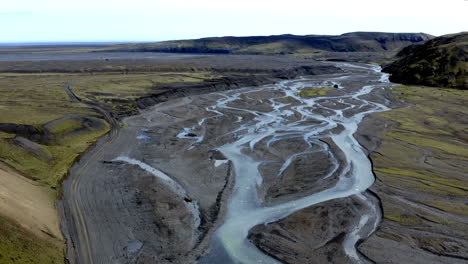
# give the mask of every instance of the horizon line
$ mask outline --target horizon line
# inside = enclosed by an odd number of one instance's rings
[[[34,45],[61,44],[69,45],[76,44],[117,44],[140,43],[147,43],[168,41],[187,40],[209,38],[237,37],[257,37],[280,36],[284,35],[307,36],[338,36],[351,33],[356,33],[360,32],[369,33],[380,33],[403,34],[410,34],[408,33],[417,34],[426,34],[431,35],[436,37],[464,32],[465,31],[451,33],[440,35],[434,35],[429,33],[421,32],[397,32],[375,31],[353,31],[340,34],[304,34],[304,35],[288,33],[268,35],[240,35],[236,36],[232,35],[216,36],[208,36],[192,38],[179,38],[159,40],[55,40],[51,41],[47,40],[13,41],[0,41],[0,45],[6,46],[7,45],[19,45],[23,44]]]

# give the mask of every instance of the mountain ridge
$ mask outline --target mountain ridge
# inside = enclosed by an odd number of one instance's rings
[[[289,34],[265,36],[255,36],[239,37],[231,36],[202,38],[198,39],[176,40],[148,43],[127,44],[115,45],[101,50],[104,51],[122,51],[145,52],[197,53],[232,54],[269,55],[302,54],[307,54],[321,52],[370,52],[395,51],[412,44],[422,42],[434,38],[434,36],[423,33],[397,33],[375,32],[352,32],[339,35],[295,35]]]

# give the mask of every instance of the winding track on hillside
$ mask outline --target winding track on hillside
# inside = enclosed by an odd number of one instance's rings
[[[77,225],[76,230],[81,230],[75,235],[81,236],[80,240],[83,249],[81,254],[77,254],[77,256],[82,256],[83,263],[94,263],[92,256],[92,250],[89,233],[80,204],[80,199],[78,190],[80,183],[81,175],[87,172],[86,169],[89,168],[85,162],[75,174],[76,176],[72,178],[70,197],[71,202],[69,208],[70,212],[73,217],[73,222]],[[119,124],[112,114],[98,105],[94,103],[80,98],[72,91],[71,87],[72,83],[67,81],[64,85],[64,90],[67,94],[72,102],[85,104],[99,113],[103,115],[104,119],[110,124],[111,128],[110,132],[106,135],[106,144],[110,144],[118,136],[119,130]],[[93,155],[87,159],[92,160],[99,159],[100,152],[102,152],[105,146],[105,144],[98,144],[93,151]]]

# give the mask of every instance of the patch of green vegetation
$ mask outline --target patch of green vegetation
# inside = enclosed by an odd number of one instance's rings
[[[408,226],[413,225],[417,225],[421,224],[421,221],[417,216],[409,214],[400,208],[387,203],[383,203],[383,210],[384,214],[383,216],[384,218],[402,225]]]
[[[105,122],[105,127],[100,130],[90,130],[58,138],[58,144],[50,145],[39,145],[50,152],[53,158],[50,161],[41,159],[29,151],[14,144],[12,140],[6,139],[0,139],[0,160],[17,169],[29,177],[57,189],[62,179],[77,157],[89,147],[94,142],[100,137],[109,131],[109,125]],[[58,133],[71,128],[64,125],[59,126]],[[75,123],[72,127],[76,127]],[[64,122],[67,124],[70,122]]]
[[[285,96],[287,97],[282,97],[275,100],[281,103],[288,104],[293,103],[298,101],[293,97],[291,96]]]
[[[311,87],[307,88],[301,88],[298,95],[303,98],[308,98],[318,96],[323,96],[327,94],[327,92],[335,89],[332,87]]]
[[[292,53],[297,49],[293,46],[287,44],[289,43],[279,42],[273,42],[271,43],[267,43],[255,45],[252,45],[248,47],[240,49],[235,51],[235,53],[242,54],[261,54],[266,55],[283,54]]]
[[[153,73],[134,73],[130,74],[112,73],[96,73],[92,75],[77,75],[71,76],[72,84],[71,88],[76,95],[80,98],[98,103],[117,114],[135,113],[137,109],[134,103],[136,99],[144,96],[156,94],[163,92],[166,86],[178,83],[192,83],[197,84],[206,80],[222,77],[209,71],[198,71],[196,72],[175,72]]]
[[[379,114],[386,118],[399,123],[398,129],[392,132],[401,132],[405,133],[409,131],[428,137],[436,136],[438,141],[441,135],[446,136],[451,136],[458,131],[468,130],[467,126],[460,122],[458,116],[468,114],[468,109],[464,106],[468,97],[468,91],[464,91],[452,89],[442,89],[422,87],[405,86],[401,85],[392,88],[394,94],[403,99],[415,102],[415,104],[408,107],[397,109]]]
[[[395,166],[399,167],[404,166],[408,167],[408,165],[414,164],[421,158],[422,154],[418,151],[412,148],[411,146],[395,140],[389,137],[384,136],[380,148],[385,152],[378,152],[382,155],[375,153],[372,154],[372,159],[376,162],[380,164],[385,164],[386,167]]]
[[[0,130],[0,140],[2,139],[6,139],[13,138],[17,135],[13,134],[2,132]]]
[[[397,235],[390,233],[385,232],[381,232],[377,235],[383,238],[389,239],[397,242],[401,242],[403,239],[403,238]]]
[[[449,179],[438,177],[432,176],[427,174],[423,174],[413,170],[408,170],[396,168],[375,168],[375,171],[388,174],[397,175],[414,178],[424,180],[433,183],[443,184],[444,185],[460,189],[464,191],[468,191],[468,184],[463,181],[458,180],[454,179]]]
[[[51,238],[47,239],[39,238],[35,235],[23,229],[22,227],[6,218],[0,216],[0,263],[5,264],[58,264],[64,263],[64,246],[62,242],[59,242]]]
[[[452,201],[449,202],[437,200],[426,200],[422,202],[428,205],[439,209],[446,212],[464,216],[468,216],[468,204],[460,202],[456,202]]]
[[[117,74],[103,73],[85,76],[75,76],[72,89],[79,97],[86,98],[107,98],[130,99],[134,99],[152,93],[157,93],[159,87],[172,83],[197,83],[220,76],[211,74],[210,72],[188,72],[172,73],[168,72],[166,73],[147,73],[125,74]]]
[[[425,103],[431,103],[426,99],[433,100],[437,100],[441,99],[445,101],[447,100],[451,100],[450,97],[462,96],[463,97],[467,95],[467,91],[461,90],[441,88],[430,87],[422,86],[394,85],[396,86],[392,86],[393,93],[400,99],[405,99],[414,101],[418,101],[425,98]],[[418,98],[420,100],[414,100]]]
[[[415,178],[398,175],[390,174],[383,173],[376,171],[377,178],[384,182],[388,185],[406,189],[416,192],[425,193],[435,195],[457,197],[466,197],[467,192],[461,189],[444,185],[445,184],[436,183],[426,180],[422,180],[418,178]]]
[[[100,130],[87,131],[86,133],[80,133],[62,138],[60,140],[58,145],[53,145],[47,147],[55,158],[56,158],[51,165],[52,173],[49,172],[50,175],[47,180],[48,184],[57,186],[61,181],[63,177],[67,172],[68,170],[73,164],[78,156],[86,150],[92,144],[110,130],[110,126],[105,122],[105,127]]]
[[[77,120],[69,119],[65,120],[61,120],[57,122],[53,122],[53,124],[48,125],[48,129],[50,133],[55,134],[65,134],[79,129],[83,127],[83,124]]]
[[[72,104],[70,99],[63,89],[63,82],[70,78],[64,75],[50,74],[2,74],[0,77],[0,113],[0,123],[10,123],[34,125],[40,125],[51,121],[61,117],[67,114],[76,113],[90,114],[94,112],[85,105],[76,103]]]
[[[64,83],[75,78],[82,79],[88,78],[90,75],[76,74],[46,74],[0,74],[0,112],[0,123],[11,123],[32,125],[40,129],[45,124],[71,114],[79,114],[85,116],[96,116],[96,112],[86,105],[72,102],[64,90]],[[36,145],[52,155],[52,159],[42,159],[27,149],[15,144],[13,138],[17,135],[0,132],[0,160],[17,169],[29,177],[56,188],[74,159],[81,153],[94,141],[108,131],[108,125],[102,130],[85,129],[75,135],[66,135],[69,133],[83,128],[83,124],[73,119],[67,119],[59,121],[54,121],[48,129],[52,135],[58,139],[55,145]]]
[[[459,156],[463,159],[468,159],[468,148],[454,142],[448,141],[442,141],[439,139],[431,138],[420,135],[422,134],[416,135],[411,135],[407,133],[394,132],[390,132],[385,135],[393,138],[416,145],[423,147],[437,149],[444,152]]]
[[[115,69],[110,66],[108,70],[116,72],[76,73],[59,74],[55,73],[21,74],[16,73],[0,74],[0,111],[6,109],[4,114],[0,115],[0,123],[43,124],[69,114],[78,113],[89,114],[94,111],[84,104],[72,103],[64,89],[64,83],[70,83],[72,91],[79,97],[86,100],[100,103],[116,113],[137,111],[132,101],[140,97],[159,93],[164,86],[175,83],[199,83],[210,79],[223,77],[210,71],[158,72],[149,72],[127,73],[122,69]]]
[[[278,41],[276,42],[266,43],[254,45],[251,45],[247,47],[236,50],[232,53],[239,54],[249,54],[272,55],[280,55],[292,54],[296,55],[309,54],[320,51],[320,49],[316,49],[311,47],[307,47],[306,45],[298,45],[298,43],[287,41]]]
[[[15,168],[29,176],[30,178],[38,180],[43,179],[48,177],[49,165],[46,161],[42,160],[35,156],[31,153],[24,149],[14,144],[12,140],[0,139],[0,159],[7,164]],[[47,145],[42,147],[47,148]]]
[[[421,220],[417,218],[412,217],[408,215],[389,214],[384,214],[384,218],[392,221],[402,225],[409,226],[421,225]]]
[[[468,151],[461,142],[467,142],[468,128],[463,117],[468,114],[468,91],[399,85],[390,88],[396,96],[412,104],[406,107],[380,113],[378,115],[392,121],[392,125],[382,137],[382,142],[371,156],[378,182],[389,188],[388,194],[394,190],[401,195],[407,194],[414,203],[425,204],[452,214],[467,215],[468,208],[466,204],[449,201],[453,198],[465,198],[468,194],[468,184],[463,176],[463,169],[468,159]],[[457,230],[466,230],[466,224],[458,222],[448,214],[446,218],[442,218],[408,204],[403,208],[403,201],[393,199],[391,194],[389,197],[383,196],[382,203],[385,219],[398,223],[404,226],[418,226],[418,229],[425,230],[431,228],[436,224],[448,226]],[[395,231],[386,238],[398,241],[394,234],[402,234]],[[383,231],[378,231],[379,236],[382,236]]]
[[[80,104],[72,105],[71,103],[61,104],[37,103],[27,103],[1,102],[2,100],[0,97],[0,104],[4,105],[8,110],[0,110],[2,113],[0,116],[0,123],[13,123],[18,124],[39,125],[44,124],[68,114],[78,113],[87,114],[93,114],[93,111],[89,107]]]
[[[425,190],[422,192],[426,192],[430,190],[431,190],[433,194],[435,194],[445,196],[455,196],[462,197],[466,196],[466,188],[464,187],[460,188],[460,185],[451,186],[446,184],[435,183],[435,182],[427,180],[420,180],[419,182],[423,184],[424,184],[424,186],[420,185],[420,189]]]
[[[447,218],[443,218],[430,215],[417,215],[420,217],[428,220],[435,223],[444,225],[448,225],[459,224],[455,221],[446,219]],[[461,222],[460,224],[462,224]]]

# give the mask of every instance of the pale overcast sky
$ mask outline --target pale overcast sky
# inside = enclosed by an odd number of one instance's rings
[[[395,0],[391,1],[371,0],[288,0],[281,1],[269,0],[235,0],[230,1],[218,0],[88,0],[2,0],[0,7],[0,42],[56,42],[71,41],[75,42],[90,41],[156,41],[174,39],[183,39],[216,36],[239,36],[285,34],[339,34],[355,31],[410,32],[423,32],[436,35],[468,31],[468,0]]]

